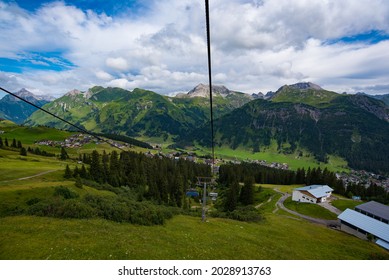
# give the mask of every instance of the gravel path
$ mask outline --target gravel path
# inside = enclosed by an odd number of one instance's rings
[[[51,170],[42,172],[31,176],[25,177],[20,178],[11,180],[1,181],[0,182],[10,182],[15,181],[26,180],[36,177],[46,174],[54,172],[60,170],[58,169],[54,170]]]

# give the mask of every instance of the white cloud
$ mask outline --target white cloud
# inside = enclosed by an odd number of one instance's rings
[[[96,73],[96,77],[102,80],[109,81],[113,79],[113,76],[108,73],[104,71],[99,71],[97,72]]]
[[[127,79],[123,78],[119,79],[115,79],[108,82],[107,85],[111,87],[116,87],[125,88],[125,89],[130,87],[130,83]]]
[[[128,70],[129,66],[127,62],[128,61],[121,57],[116,57],[118,58],[107,58],[106,61],[106,65],[111,68],[116,69],[114,70],[124,71]]]
[[[68,6],[61,2],[51,2],[32,12],[22,9],[15,4],[0,2],[0,41],[5,43],[0,44],[0,57],[14,59],[30,52],[38,53],[53,52],[76,67],[59,71],[24,69],[22,73],[8,73],[3,71],[0,80],[15,87],[26,87],[57,95],[74,88],[85,90],[91,85],[118,86],[130,89],[140,87],[164,93],[188,91],[198,83],[207,83],[207,69],[204,3],[199,0],[168,0],[164,1],[149,1],[153,5],[145,12],[136,16],[109,16],[91,11],[83,11],[75,6]],[[266,0],[260,1],[238,0],[215,0],[210,2],[213,79],[215,83],[221,83],[232,89],[249,92],[275,90],[282,85],[304,80],[314,82],[337,91],[356,91],[359,87],[371,91],[377,89],[376,85],[387,85],[389,66],[388,41],[374,44],[335,42],[341,38],[377,30],[389,33],[389,2],[378,0],[293,0]],[[39,65],[54,63],[48,59],[31,61]]]

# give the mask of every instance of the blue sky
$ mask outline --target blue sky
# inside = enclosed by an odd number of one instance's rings
[[[86,90],[94,85],[123,87],[129,89],[139,87],[170,95],[180,92],[186,92],[199,83],[207,83],[207,72],[204,1],[196,0],[94,1],[90,0],[48,1],[0,1],[0,85],[12,91],[16,91],[24,87],[37,94],[48,94],[59,96],[73,89]],[[389,1],[373,0],[327,0],[276,0],[210,0],[213,74],[213,82],[247,93],[274,91],[283,85],[304,81],[310,81],[330,90],[353,93],[360,91],[375,94],[389,93]]]
[[[151,1],[121,0],[68,0],[64,2],[68,5],[75,6],[83,10],[92,10],[97,13],[104,13],[110,16],[122,15],[135,14],[147,10],[148,5]],[[13,1],[9,1],[9,4],[13,2],[19,5],[20,7],[30,11],[34,11],[40,8],[44,4],[50,3],[54,1],[47,1],[25,0],[23,1],[15,0]]]

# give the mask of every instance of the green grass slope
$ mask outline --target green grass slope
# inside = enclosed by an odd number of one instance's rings
[[[0,259],[183,259],[312,259],[366,259],[373,258],[378,255],[384,258],[389,258],[388,253],[375,245],[340,232],[281,216],[269,216],[262,224],[237,222],[232,220],[210,219],[205,224],[198,218],[183,216],[176,216],[165,225],[148,227],[116,223],[98,219],[86,220],[64,220],[49,218],[20,216],[0,218],[0,230],[2,237],[0,243]]]
[[[339,94],[335,92],[325,90],[316,85],[309,83],[302,83],[294,85],[286,85],[282,87],[276,92],[275,96],[271,98],[272,101],[279,102],[302,103],[317,107],[324,107],[328,106],[331,101],[335,98],[339,96]]]

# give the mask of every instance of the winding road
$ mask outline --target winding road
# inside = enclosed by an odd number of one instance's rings
[[[313,223],[319,224],[327,226],[336,227],[340,225],[338,220],[330,220],[315,218],[309,216],[303,215],[297,212],[293,211],[289,209],[284,206],[284,202],[287,198],[291,196],[290,194],[281,192],[277,189],[273,189],[278,193],[282,194],[281,198],[276,202],[276,207],[285,211],[291,214],[299,217],[309,221]],[[334,207],[330,205],[329,206],[331,207],[325,207],[326,208],[331,211],[335,213],[337,213],[335,211],[339,212],[338,215],[340,211]],[[324,203],[320,204],[317,205],[324,207]]]

